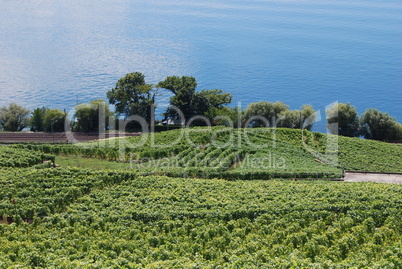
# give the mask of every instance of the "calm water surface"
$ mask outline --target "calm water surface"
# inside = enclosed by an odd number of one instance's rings
[[[286,102],[293,110],[304,104],[311,104],[322,112],[327,105],[335,101],[350,102],[362,112],[370,106],[388,112],[402,122],[402,2],[393,0],[304,1],[254,0],[245,1],[231,0],[206,0],[202,1],[156,0],[139,1],[120,0],[108,1],[40,0],[24,1],[0,0],[0,107],[13,102],[32,108],[44,106],[69,110],[78,102],[87,102],[94,98],[105,98],[105,93],[112,88],[119,78],[130,72],[138,71],[143,73],[149,83],[156,83],[170,75],[190,75],[196,77],[200,89],[218,88],[234,94],[234,105],[241,101],[243,108],[250,102],[264,100]],[[161,106],[167,103],[168,96],[158,100]]]

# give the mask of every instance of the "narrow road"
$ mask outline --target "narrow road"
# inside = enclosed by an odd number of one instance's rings
[[[374,173],[354,172],[345,172],[344,182],[370,182],[385,183],[389,183],[402,184],[402,173]]]

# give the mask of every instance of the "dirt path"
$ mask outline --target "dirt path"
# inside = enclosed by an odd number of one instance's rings
[[[344,182],[368,182],[387,183],[391,183],[402,184],[402,173],[386,173],[356,172],[345,172]]]

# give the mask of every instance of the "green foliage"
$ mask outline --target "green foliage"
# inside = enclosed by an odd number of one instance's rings
[[[224,106],[220,107],[222,108],[211,107],[205,112],[205,116],[210,122],[212,126],[216,126],[218,125],[230,127],[234,127],[235,122],[233,121],[232,116],[233,113],[231,108]]]
[[[129,163],[122,162],[118,161],[109,161],[96,158],[91,158],[72,155],[64,156],[66,155],[58,155],[56,165],[62,167],[74,167],[87,169],[104,170],[121,170],[126,171],[131,169]]]
[[[341,165],[345,167],[347,170],[360,171],[387,172],[398,172],[402,173],[402,146],[394,144],[392,144],[376,141],[359,139],[357,138],[351,139],[343,137],[340,137],[339,142],[339,158]]]
[[[398,140],[402,139],[401,132],[401,128],[402,130],[401,124],[396,121],[396,119],[390,116],[386,113],[381,112],[376,109],[367,109],[361,117],[362,133],[365,138],[384,141],[389,140]]]
[[[194,114],[193,108],[192,106],[194,93],[197,86],[197,83],[194,77],[184,76],[180,77],[176,76],[168,76],[164,81],[160,81],[155,87],[167,89],[172,92],[174,96],[170,98],[170,105],[175,107],[180,110],[183,114],[185,119],[191,118]],[[166,117],[178,119],[179,115],[177,111],[171,107],[170,107],[166,113]]]
[[[223,118],[217,120],[217,124],[215,125],[223,125],[227,127],[236,128],[240,128],[244,125],[245,119],[244,114],[244,110],[237,106],[236,106],[232,108],[221,109],[219,113],[214,114],[214,117],[219,116],[217,117],[222,116]],[[211,112],[213,113],[213,109]]]
[[[59,212],[79,197],[88,193],[94,188],[101,188],[129,178],[135,178],[136,174],[128,172],[124,174],[109,172],[99,172],[75,169],[21,169],[15,170],[9,169],[7,170],[2,170],[2,174],[0,184],[2,191],[0,195],[0,216],[6,214],[10,216],[32,219],[37,216],[42,217]]]
[[[193,105],[194,115],[199,115],[206,116],[209,121],[213,121],[217,116],[224,115],[228,108],[223,105],[230,103],[232,99],[232,95],[228,93],[225,93],[221,90],[216,89],[214,90],[203,90],[194,94],[193,101]],[[199,123],[194,125],[200,125]]]
[[[115,86],[116,87],[106,93],[109,100],[109,103],[114,104],[116,108],[116,112],[120,114],[125,116],[126,119],[132,116],[138,116],[143,118],[148,123],[150,123],[153,112],[155,102],[154,97],[151,93],[152,89],[152,85],[145,82],[145,76],[139,72],[130,73],[119,79]],[[138,123],[136,123],[132,126],[138,126]]]
[[[74,129],[81,132],[87,132],[100,131],[104,131],[108,129],[109,119],[112,115],[110,111],[108,106],[103,99],[92,100],[89,104],[81,104],[75,107],[76,111],[75,112],[75,117],[77,121],[75,124]]]
[[[125,162],[134,169],[143,174],[155,173],[178,177],[195,177],[237,179],[305,178],[341,178],[343,169],[357,171],[388,172],[402,172],[402,146],[369,140],[328,135],[295,129],[275,129],[265,128],[237,129],[217,127],[212,128],[193,128],[172,130],[166,132],[145,134],[137,137],[119,138],[75,145],[38,145],[32,144],[15,146],[22,149],[34,150],[49,154],[72,156],[80,156],[105,160]]]
[[[33,110],[32,115],[30,122],[30,130],[36,132],[41,132],[45,131],[45,123],[44,125],[45,116],[47,109],[44,107],[40,108],[37,108]]]
[[[255,128],[260,127],[274,127],[276,126],[281,114],[288,110],[288,106],[281,102],[277,102],[273,103],[265,101],[258,102],[249,104],[247,108],[244,113],[245,117],[246,123],[245,127],[251,127]]]
[[[169,76],[163,81],[159,82],[156,86],[157,87],[166,89],[172,92],[174,96],[170,98],[170,105],[165,115],[166,118],[172,118],[178,120],[180,119],[180,112],[184,115],[181,115],[185,118],[180,120],[190,120],[192,117],[197,116],[207,117],[208,120],[211,120],[220,114],[224,113],[225,109],[223,105],[230,103],[232,99],[232,95],[228,93],[225,93],[221,90],[216,89],[212,90],[203,90],[199,92],[196,92],[197,83],[194,77],[182,76],[181,78],[177,76]],[[193,120],[191,126],[198,126],[207,125],[204,119]]]
[[[0,208],[10,204],[13,211],[24,212],[23,208],[34,210],[46,205],[46,218],[33,217],[33,224],[18,222],[8,225],[0,225],[0,263],[2,267],[19,267],[95,268],[104,267],[119,268],[194,268],[355,268],[398,268],[402,266],[402,230],[399,223],[402,213],[399,198],[402,193],[402,186],[370,183],[352,183],[317,181],[235,181],[187,179],[154,176],[140,177],[127,173],[106,174],[81,170],[59,170],[34,172],[24,168],[16,181],[21,187],[26,186],[28,191],[14,191],[16,204],[12,204],[9,199],[5,199]],[[15,175],[7,171],[1,182],[6,186]],[[66,201],[65,205],[51,209],[54,200]],[[4,193],[10,194],[8,187]],[[35,184],[42,187],[34,189]]]
[[[23,149],[19,149],[7,146],[2,146],[0,149],[0,167],[15,167],[13,168],[22,167],[29,167],[43,162],[44,161],[50,160],[54,163],[55,157],[52,155],[46,154],[42,152],[35,151]]]
[[[12,132],[21,131],[26,127],[27,127],[29,123],[29,118],[28,116],[31,112],[27,109],[14,103],[11,103],[8,107],[6,106],[0,108],[0,129],[2,129],[5,131],[10,131]]]
[[[402,139],[402,124],[396,124],[394,130],[394,132],[393,139],[397,141],[401,141]]]
[[[336,103],[326,110],[328,127],[332,134],[338,134],[343,136],[354,137],[358,136],[360,133],[360,129],[358,113],[357,114],[356,108],[349,103],[343,104],[345,103]]]
[[[58,109],[47,109],[44,118],[44,128],[46,132],[63,132],[65,131],[65,127],[66,113]]]
[[[277,124],[278,127],[292,128],[301,129],[311,130],[315,121],[316,117],[315,115],[315,111],[311,105],[304,105],[301,110],[288,110],[284,111],[279,114],[279,120]]]
[[[342,170],[338,167],[317,162],[314,157],[303,147],[302,138],[300,131],[285,129],[241,129],[219,128],[215,127],[211,129],[197,128],[174,130],[157,134],[145,134],[139,137],[134,137],[81,144],[77,146],[71,145],[19,145],[15,147],[39,151],[50,154],[88,157],[114,161],[128,161],[133,169],[137,169],[141,173],[153,173],[164,174],[175,177],[190,176],[211,178],[216,177],[231,179],[259,179],[282,178],[340,178]]]
[[[220,108],[224,105],[230,103],[232,99],[232,95],[229,93],[225,93],[221,90],[215,89],[213,90],[203,90],[196,94],[198,94],[205,99],[207,104],[208,108]]]
[[[263,127],[272,127],[293,128],[311,130],[316,118],[315,111],[311,105],[303,105],[301,110],[289,110],[288,106],[281,102],[275,102],[275,103],[264,101],[253,103],[251,103],[244,112],[240,114],[243,127],[250,127],[254,128]]]

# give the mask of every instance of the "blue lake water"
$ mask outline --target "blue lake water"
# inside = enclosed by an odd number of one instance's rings
[[[202,1],[160,0],[135,1],[125,0],[105,1],[44,0],[20,1],[0,0],[0,107],[13,102],[32,108],[44,106],[69,110],[78,102],[86,102],[95,98],[104,98],[107,91],[111,89],[119,78],[130,72],[138,71],[143,73],[149,83],[156,83],[170,75],[188,75],[196,77],[200,90],[217,88],[233,93],[233,106],[240,102],[243,108],[251,102],[263,100],[286,102],[293,110],[304,104],[311,104],[322,113],[327,105],[336,101],[353,103],[361,114],[366,108],[374,107],[387,112],[402,122],[402,2],[394,0],[350,0],[346,1],[302,0],[287,1],[273,0],[206,0]],[[160,107],[166,105],[168,98],[167,94],[159,99]]]

